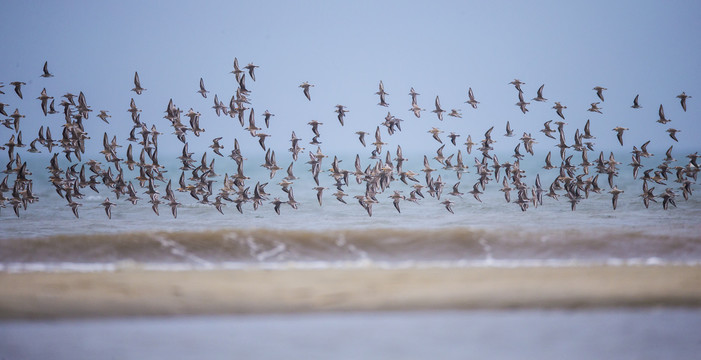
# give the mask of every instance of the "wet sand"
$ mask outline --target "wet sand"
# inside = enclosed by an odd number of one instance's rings
[[[595,266],[498,268],[490,267],[400,269],[360,268],[345,269],[225,270],[197,271],[154,271],[127,269],[114,272],[75,273],[0,273],[0,319],[35,319],[105,317],[285,313],[343,311],[386,311],[499,309],[526,308],[558,309],[669,306],[701,307],[701,266],[663,265],[657,266],[628,265],[624,266]]]

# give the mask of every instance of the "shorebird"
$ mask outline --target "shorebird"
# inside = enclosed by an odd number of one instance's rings
[[[678,138],[677,140],[676,135],[677,132],[681,132],[681,130],[679,130],[672,128],[670,128],[665,131],[668,132],[670,137],[671,138],[675,141],[678,142]]]
[[[267,110],[265,110],[265,112],[261,115],[264,116],[264,121],[266,125],[266,128],[270,128],[269,127],[270,118],[275,115],[271,113]]]
[[[452,207],[454,204],[454,202],[448,199],[447,199],[440,203],[443,204],[445,206],[446,210],[450,212],[452,214],[454,214]]]
[[[111,219],[111,211],[112,207],[116,206],[116,204],[111,202],[110,202],[109,198],[106,198],[104,202],[101,203],[101,204],[105,209],[106,214],[109,219]]]
[[[436,113],[439,120],[443,121],[443,113],[446,111],[442,109],[440,105],[440,101],[438,96],[436,96],[435,103],[435,109],[431,111],[435,113]]]
[[[306,81],[299,85],[300,88],[303,88],[303,92],[306,98],[310,101],[311,101],[310,92],[310,87],[314,87],[314,85],[310,84]]]
[[[256,81],[255,76],[254,70],[255,68],[259,68],[259,66],[252,64],[254,63],[248,63],[244,68],[248,70],[249,74],[249,75],[253,81]]]
[[[138,72],[135,72],[134,79],[134,83],[135,87],[130,91],[134,91],[137,95],[140,95],[146,89],[141,87],[140,81],[139,77]]]
[[[338,114],[337,117],[341,125],[343,126],[344,124],[345,113],[349,111],[342,105],[336,105],[336,110],[334,111]]]
[[[639,105],[639,94],[637,94],[633,101],[633,105],[631,107],[635,109],[641,108],[643,107]]]
[[[379,91],[375,93],[380,96],[380,101],[378,104],[378,105],[386,107],[389,105],[386,101],[385,96],[390,94],[385,92],[383,83],[384,82],[380,81],[379,86]]]
[[[556,109],[556,113],[563,119],[565,119],[564,114],[563,116],[562,110],[567,108],[567,107],[560,104],[560,102],[555,102],[555,104],[552,109]]]
[[[426,132],[433,134],[432,135],[432,137],[437,141],[442,144],[442,140],[439,138],[438,134],[442,133],[443,131],[437,128],[433,127],[432,128],[432,129]]]
[[[681,99],[680,100],[681,105],[684,111],[685,113],[687,109],[686,105],[686,102],[688,98],[691,98],[691,96],[686,95],[685,92],[683,92],[679,95],[677,95],[677,98]]]
[[[316,194],[317,200],[320,206],[322,206],[322,199],[323,191],[328,189],[328,188],[318,186],[313,188],[315,191],[316,189]]]
[[[104,110],[100,110],[100,113],[96,116],[106,123],[110,124],[108,123],[110,122],[106,119],[108,118],[111,118],[111,115],[108,114],[108,111]]]
[[[41,102],[41,107],[43,112],[45,116],[47,116],[48,110],[48,99],[53,99],[53,97],[47,95],[46,90],[46,88],[44,88],[41,93],[39,97],[37,97]]]
[[[540,130],[540,132],[543,132],[546,136],[550,138],[555,139],[555,137],[551,135],[553,133],[557,131],[551,129],[550,126],[550,122],[551,124],[552,120],[549,120],[544,123],[544,129]]]
[[[616,210],[618,198],[619,194],[624,193],[624,191],[617,188],[617,186],[614,186],[609,192],[611,195],[612,193],[612,201],[613,209]]]
[[[602,109],[598,107],[599,102],[594,102],[596,103],[591,103],[591,107],[586,111],[592,112],[596,112],[602,114],[601,110]]]
[[[198,91],[197,92],[201,94],[204,97],[202,98],[207,98],[207,93],[209,93],[210,92],[205,89],[203,78],[200,78],[200,80],[199,84],[200,90]]]
[[[45,63],[43,67],[43,74],[40,76],[46,78],[55,76],[49,72],[48,69],[48,61],[45,61]]]
[[[471,193],[474,197],[475,199],[481,203],[482,201],[479,197],[480,193],[481,195],[482,193],[478,188],[478,187],[480,184],[480,182],[478,182],[473,185],[473,189],[470,191],[468,192]]]
[[[399,204],[401,200],[405,200],[407,198],[403,195],[401,195],[400,191],[397,191],[395,190],[392,195],[388,196],[393,200],[393,204],[398,213],[402,213],[401,212],[399,205]]]
[[[411,96],[411,99],[412,105],[416,105],[417,103],[417,96],[420,95],[419,93],[415,92],[414,88],[412,87],[411,87],[409,95]]]
[[[519,103],[518,101],[515,105],[519,107],[523,114],[524,112],[524,114],[529,110],[525,107],[531,103],[529,103],[524,101],[523,94],[522,92],[519,92],[518,96],[519,98]]]
[[[514,135],[514,133],[510,126],[510,122],[508,121],[507,120],[506,127],[506,134],[505,132],[504,136],[509,137],[513,137]]]
[[[543,92],[544,85],[545,84],[541,85],[537,92],[537,96],[531,100],[542,102],[547,101],[547,99],[543,97],[542,91]]]
[[[664,112],[663,105],[661,104],[659,108],[658,115],[659,113],[659,118],[657,121],[658,123],[665,124],[671,121],[671,120],[666,118]]]
[[[421,111],[425,111],[425,109],[423,109],[416,104],[414,102],[412,105],[412,108],[409,109],[409,111],[412,111],[417,118],[420,118],[421,114]]]
[[[453,132],[451,132],[448,136],[450,139],[451,143],[455,146],[457,146],[456,143],[457,136],[458,137],[460,137],[460,135]]]
[[[472,90],[471,87],[468,90],[468,97],[469,97],[468,101],[465,102],[469,104],[474,108],[475,110],[480,102],[478,101],[476,101]]]
[[[526,83],[522,82],[518,79],[515,79],[508,84],[510,84],[514,85],[514,86],[519,92],[519,93],[523,92],[520,86],[521,85]]]
[[[595,90],[597,95],[602,102],[604,101],[603,91],[608,89],[600,86],[597,86],[592,89]]]
[[[462,114],[460,113],[458,109],[451,109],[451,110],[448,114],[448,116],[459,118],[462,118]]]
[[[11,82],[10,85],[13,85],[15,93],[19,96],[20,99],[24,99],[23,98],[21,90],[21,86],[26,85],[26,83],[25,82],[15,81],[13,82]]]
[[[366,135],[368,135],[368,133],[363,131],[358,131],[354,133],[359,136],[359,140],[363,147],[366,147],[365,136]]]
[[[617,132],[617,138],[622,147],[623,144],[623,135],[624,131],[629,130],[628,128],[625,128],[618,126],[612,129],[612,130]]]

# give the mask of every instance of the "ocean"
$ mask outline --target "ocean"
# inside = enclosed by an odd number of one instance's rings
[[[159,215],[154,213],[145,188],[138,188],[138,167],[133,172],[123,166],[125,178],[135,183],[140,199],[135,206],[100,183],[98,193],[83,187],[78,219],[49,181],[48,154],[22,154],[32,174],[33,194],[39,199],[20,210],[18,218],[9,204],[0,211],[0,270],[13,272],[32,271],[112,271],[122,266],[137,266],[149,269],[191,270],[196,269],[361,267],[367,265],[392,267],[535,266],[654,264],[697,264],[701,259],[701,201],[697,195],[684,200],[672,173],[665,186],[654,184],[658,202],[651,202],[648,209],[642,204],[642,180],[633,178],[631,166],[621,164],[614,184],[622,191],[614,211],[605,173],[599,179],[600,193],[591,192],[577,203],[575,211],[561,189],[559,199],[544,196],[542,206],[531,203],[525,212],[515,203],[516,193],[511,191],[512,202],[506,202],[501,182],[489,181],[477,200],[468,192],[479,178],[474,165],[475,151],[464,161],[469,167],[459,180],[455,171],[443,169],[437,161],[430,159],[434,178],[441,176],[445,185],[440,200],[431,196],[426,188],[417,202],[401,200],[397,212],[390,197],[394,190],[407,197],[414,188],[396,179],[382,192],[377,194],[371,217],[353,196],[365,194],[365,184],[358,184],[353,175],[344,187],[346,205],[333,197],[335,180],[329,175],[334,153],[321,161],[320,185],[325,187],[320,206],[307,155],[303,153],[295,163],[288,154],[277,156],[281,169],[271,180],[269,171],[260,166],[264,161],[259,147],[244,161],[245,186],[254,189],[256,183],[269,183],[264,189],[268,194],[256,210],[250,202],[244,203],[240,213],[233,202],[223,201],[222,214],[211,204],[200,203],[187,192],[175,192],[178,201],[177,218],[173,216],[166,200],[159,207]],[[522,181],[532,190],[537,174],[545,190],[559,174],[559,169],[543,170],[543,155],[521,159]],[[284,169],[288,163],[294,163],[293,195],[299,204],[296,209],[283,202],[277,215],[271,202],[275,197],[287,202],[288,196],[278,184],[286,174]],[[236,173],[236,165],[231,158],[217,156],[211,201],[222,186],[224,175]],[[175,190],[181,173],[178,160],[163,156],[165,180],[172,180]],[[421,174],[423,155],[411,154],[402,167]],[[676,189],[675,205],[663,210],[661,194],[667,187]],[[341,168],[353,171],[354,154],[339,154]],[[114,203],[109,220],[101,203],[108,197]],[[645,159],[640,173],[659,164],[659,159]],[[682,154],[675,154],[680,160],[670,163],[670,167],[687,165],[688,161]],[[155,181],[158,192],[165,194],[166,181]],[[450,194],[453,184],[459,181],[460,196]],[[381,160],[361,159],[363,169]],[[447,199],[453,202],[451,214],[442,202]],[[65,158],[58,157],[63,170],[70,166]],[[624,162],[626,153],[615,154],[619,162]],[[498,157],[505,163],[510,154],[505,153]],[[425,186],[425,180],[422,174],[415,177]],[[596,168],[592,167],[588,176],[596,176]]]

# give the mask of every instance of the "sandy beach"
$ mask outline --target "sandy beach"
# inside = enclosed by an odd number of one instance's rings
[[[493,268],[489,267],[401,269],[359,268],[348,269],[222,270],[200,271],[151,271],[130,269],[113,272],[75,273],[0,273],[0,319],[34,319],[104,317],[239,314],[347,311],[388,311],[535,308],[551,309],[675,306],[701,307],[701,266],[628,266]]]

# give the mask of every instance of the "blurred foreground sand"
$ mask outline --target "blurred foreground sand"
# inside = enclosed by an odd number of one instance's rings
[[[541,308],[578,308],[656,306],[701,307],[701,266],[631,266],[598,266],[494,268],[490,267],[401,269],[359,268],[346,269],[222,270],[200,271],[152,271],[129,269],[112,272],[78,273],[0,273],[0,319],[195,315],[340,311]]]

